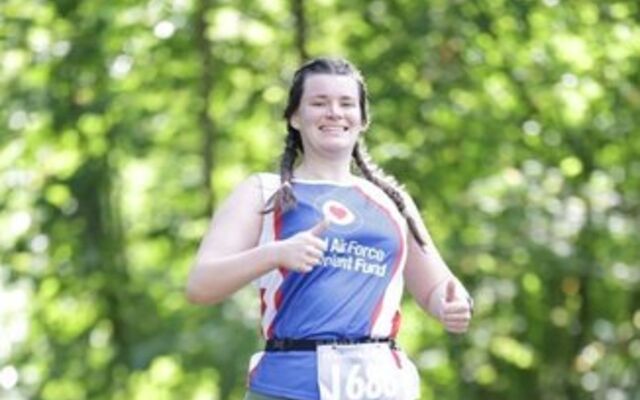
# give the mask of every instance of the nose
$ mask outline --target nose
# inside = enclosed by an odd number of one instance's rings
[[[340,118],[342,115],[342,111],[343,111],[339,103],[340,102],[331,102],[328,104],[327,111],[327,116],[331,118]]]

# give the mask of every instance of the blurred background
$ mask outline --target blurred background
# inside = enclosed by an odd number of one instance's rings
[[[183,294],[187,273],[213,210],[235,185],[253,171],[274,170],[286,134],[282,113],[291,76],[302,60],[319,55],[344,55],[360,67],[368,81],[373,119],[366,138],[376,160],[403,183],[415,198],[445,259],[476,297],[476,314],[470,333],[461,337],[449,336],[408,298],[404,305],[400,342],[420,368],[423,399],[640,399],[640,5],[637,1],[507,0],[240,0],[116,0],[2,0],[0,7],[0,399],[242,399],[249,355],[260,348],[257,295],[249,287],[217,307],[188,305]]]

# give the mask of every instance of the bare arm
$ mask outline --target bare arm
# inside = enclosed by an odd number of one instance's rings
[[[260,185],[257,177],[251,177],[238,186],[232,194],[227,198],[214,215],[208,231],[201,242],[194,264],[189,274],[186,291],[187,298],[193,303],[213,304],[221,301],[254,279],[274,268],[276,264],[272,246],[257,247],[263,219],[260,213],[263,203]]]
[[[280,266],[299,272],[309,272],[322,256],[326,245],[318,236],[327,226],[326,221],[321,221],[309,230],[301,232],[285,240],[270,242],[258,246],[262,227],[264,202],[259,180],[256,176],[252,176],[237,187],[235,191],[224,202],[214,215],[207,233],[201,243],[194,263],[189,274],[186,291],[186,296],[190,302],[202,304],[215,304],[225,299],[256,278]]]
[[[461,332],[466,330],[471,316],[471,307],[468,292],[451,271],[441,256],[433,241],[412,200],[407,195],[405,199],[408,209],[427,243],[424,248],[419,245],[411,233],[408,234],[408,256],[404,275],[407,288],[409,292],[420,306],[424,310],[441,321],[449,331]]]

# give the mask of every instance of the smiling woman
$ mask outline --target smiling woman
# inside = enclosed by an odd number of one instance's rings
[[[248,375],[249,389],[246,399],[381,399],[410,400],[419,398],[419,384],[416,369],[394,342],[400,326],[400,302],[405,285],[421,307],[441,321],[447,330],[458,333],[467,331],[471,316],[471,304],[467,292],[441,258],[411,198],[372,162],[365,149],[362,134],[369,124],[366,88],[361,74],[347,61],[338,59],[316,59],[302,66],[295,75],[284,114],[288,132],[278,174],[261,173],[251,176],[237,188],[215,213],[209,230],[202,242],[187,285],[187,296],[192,302],[206,304],[219,303],[252,280],[259,289],[265,349],[252,357]],[[352,171],[352,163],[359,169],[359,176]]]
[[[308,164],[313,165],[315,159],[339,159],[349,157],[363,127],[362,117],[358,103],[358,89],[357,82],[349,76],[337,76],[326,74],[311,75],[305,82],[302,99],[298,108],[293,114],[290,119],[291,126],[301,133],[302,144],[305,151],[305,159],[299,169],[309,169]]]

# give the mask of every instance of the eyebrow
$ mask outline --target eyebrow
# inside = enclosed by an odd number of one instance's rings
[[[313,95],[309,97],[312,99],[328,99],[330,96],[322,94],[318,94],[320,95]],[[343,95],[339,97],[339,99],[344,100],[356,100],[356,97],[345,95]]]

